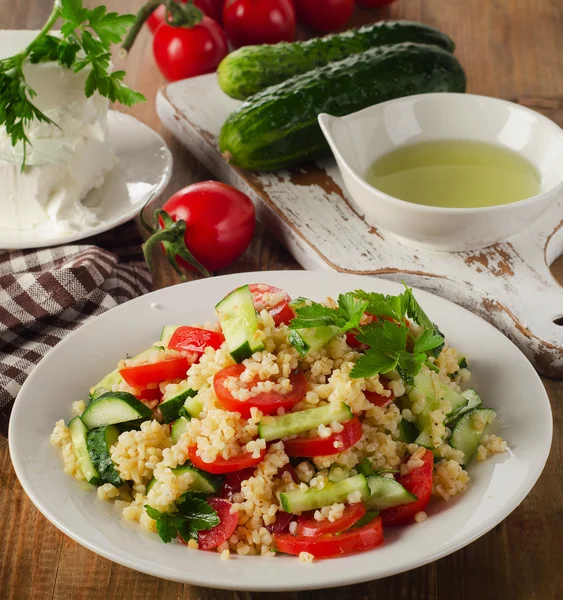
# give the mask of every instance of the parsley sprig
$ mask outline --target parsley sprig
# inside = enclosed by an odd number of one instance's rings
[[[84,8],[81,0],[55,0],[51,15],[34,40],[22,51],[10,57],[0,60],[0,126],[4,126],[11,139],[12,146],[23,143],[23,155],[22,170],[26,161],[27,147],[30,142],[26,132],[32,121],[54,124],[33,102],[37,94],[26,81],[23,66],[27,60],[33,63],[52,61],[76,72],[90,68],[85,84],[85,94],[88,98],[96,92],[111,100],[128,106],[145,101],[144,96],[128,87],[123,81],[125,71],[111,72],[111,45],[120,43],[135,20],[134,15],[120,15],[114,12],[107,12],[106,6],[99,6],[91,10]],[[49,33],[61,18],[60,37]]]
[[[337,307],[328,307],[318,303],[311,303],[296,307],[296,316],[288,327],[295,329],[329,326],[337,328],[336,335],[348,332],[354,333],[359,341],[369,347],[357,361],[349,375],[354,378],[368,377],[396,370],[405,381],[411,382],[424,363],[433,368],[428,355],[437,356],[444,343],[444,337],[425,313],[415,298],[411,288],[405,286],[405,292],[396,296],[358,290],[339,295]],[[415,336],[407,323],[407,318],[412,319],[422,330]],[[365,312],[377,318],[372,322],[362,326],[360,323]]]
[[[149,505],[145,505],[147,515],[156,522],[157,531],[163,542],[168,543],[179,536],[185,541],[192,539],[198,541],[198,531],[210,529],[220,523],[217,513],[205,500],[205,494],[194,492],[185,492],[175,503],[173,507],[174,512],[162,512]]]

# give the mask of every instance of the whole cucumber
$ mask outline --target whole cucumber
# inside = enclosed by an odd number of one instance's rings
[[[244,99],[268,87],[282,82],[294,76],[379,46],[407,42],[436,45],[453,53],[454,44],[450,37],[436,29],[421,23],[406,21],[383,21],[357,29],[300,42],[243,47],[229,54],[218,66],[218,79],[221,89],[233,98]]]
[[[229,115],[221,130],[220,149],[227,160],[245,169],[261,171],[276,170],[331,154],[317,121],[317,116],[323,112],[336,116],[343,116],[375,104],[399,97],[430,92],[464,92],[466,85],[465,72],[452,54],[434,46],[407,43],[373,49],[298,76],[258,93],[242,104]]]

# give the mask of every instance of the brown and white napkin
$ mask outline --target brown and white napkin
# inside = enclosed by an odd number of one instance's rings
[[[71,245],[34,250],[12,251],[0,250],[0,434],[7,435],[9,416],[16,396],[28,375],[45,354],[68,334],[88,320],[120,304],[149,291],[151,286],[151,277],[143,262],[140,248],[141,240],[136,225],[133,221],[106,233]]]

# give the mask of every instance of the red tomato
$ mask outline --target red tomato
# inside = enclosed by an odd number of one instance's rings
[[[255,306],[258,311],[266,308],[272,317],[276,326],[283,324],[287,324],[296,316],[293,310],[289,305],[291,299],[289,295],[279,288],[265,284],[250,284],[249,288],[252,294]],[[267,297],[264,301],[265,294],[272,295],[283,295],[283,298],[277,302],[272,304],[272,300]]]
[[[231,264],[243,254],[251,242],[255,227],[255,208],[250,198],[235,188],[216,181],[208,181],[194,184],[177,192],[164,204],[163,209],[174,222],[184,221],[186,225],[185,233],[173,241],[175,247],[169,247],[173,256],[176,252],[175,261],[183,268],[193,271],[198,269],[177,254],[187,248],[196,260],[204,267],[212,271],[221,269]],[[160,241],[159,236],[166,234],[171,230],[168,226],[164,232],[164,220],[158,209],[155,213],[158,217],[160,229],[152,230],[154,235],[144,245],[145,256],[149,265],[152,245]]]
[[[188,351],[200,353],[204,353],[206,348],[209,347],[216,349],[220,348],[225,339],[222,333],[195,327],[185,326],[180,326],[173,333],[168,344],[169,349],[181,351]]]
[[[218,23],[209,17],[204,16],[202,21],[190,28],[184,27],[175,27],[164,23],[156,30],[153,41],[153,53],[157,64],[163,76],[169,81],[175,81],[208,73],[215,71],[220,62],[228,54],[228,47],[226,35]]]
[[[375,405],[383,408],[387,406],[394,401],[394,397],[392,393],[390,397],[383,396],[375,392],[365,390],[364,394],[367,400],[371,403]]]
[[[212,463],[204,462],[198,454],[195,446],[188,449],[189,460],[198,468],[212,474],[224,474],[242,470],[258,464],[263,460],[266,450],[264,449],[258,458],[254,458],[249,452],[229,459],[224,459],[220,456]]]
[[[265,528],[271,533],[276,534],[281,533],[287,530],[294,517],[292,514],[280,511],[276,512],[276,521]]]
[[[427,450],[423,458],[424,464],[397,480],[410,492],[418,497],[418,500],[407,504],[386,509],[381,511],[381,516],[385,525],[401,525],[412,521],[417,513],[425,509],[430,499],[432,490],[432,477],[434,458],[431,451]]]
[[[289,473],[294,483],[298,484],[299,482],[297,475],[292,465],[288,463],[279,471],[278,476],[281,478],[284,474],[285,473]]]
[[[159,400],[163,397],[159,387],[155,388],[147,389],[142,390],[136,397],[140,400]]]
[[[392,3],[397,0],[355,0],[356,4],[364,7],[373,8],[381,7]]]
[[[157,383],[168,380],[185,378],[188,369],[191,363],[186,357],[178,357],[155,363],[128,367],[120,369],[119,373],[128,384],[133,387],[145,387],[150,384]]]
[[[258,44],[273,44],[283,41],[293,41],[296,28],[294,7],[291,0],[226,0],[223,11],[223,21],[228,38],[235,47]]]
[[[222,21],[222,12],[224,0],[194,0],[194,5],[198,8],[202,10],[204,14],[213,19],[219,23]],[[154,33],[159,26],[164,22],[166,10],[164,5],[160,4],[150,15],[146,22],[151,32]],[[184,3],[186,3],[190,0],[179,0]]]
[[[217,513],[221,523],[208,530],[200,530],[198,533],[198,547],[202,550],[209,550],[215,548],[230,537],[234,532],[238,524],[238,515],[230,512],[232,505],[229,501],[221,498],[212,497],[207,500],[209,504]]]
[[[294,0],[295,11],[299,22],[309,28],[318,31],[327,33],[344,28],[350,20],[354,11],[354,0]]]
[[[350,504],[345,507],[342,517],[333,522],[327,519],[320,521],[314,519],[314,511],[301,515],[297,523],[296,536],[314,537],[334,533],[339,533],[345,531],[351,527],[365,515],[366,509],[363,503],[358,503]]]
[[[283,408],[287,411],[303,398],[307,390],[308,383],[303,373],[290,373],[289,379],[293,388],[285,396],[275,391],[261,393],[244,401],[234,398],[229,390],[224,384],[229,377],[239,378],[246,368],[243,364],[236,364],[223,369],[214,376],[214,390],[220,402],[225,409],[234,412],[238,412],[245,418],[250,417],[252,407],[256,407],[266,415],[275,414],[279,408]]]
[[[225,482],[221,494],[222,497],[231,498],[235,494],[241,491],[242,482],[243,482],[253,476],[255,469],[252,467],[225,474]]]
[[[341,452],[352,446],[359,441],[362,435],[361,423],[356,415],[350,420],[344,423],[344,429],[339,433],[334,433],[327,438],[298,438],[290,439],[284,442],[285,450],[288,456],[297,457],[309,457],[331,455]],[[336,442],[341,443],[334,447]]]
[[[283,553],[298,555],[302,552],[307,552],[318,558],[331,557],[371,549],[381,545],[384,540],[382,522],[381,517],[377,516],[365,526],[337,535],[331,534],[321,535],[316,537],[298,536],[284,533],[275,535],[274,539],[277,549]]]

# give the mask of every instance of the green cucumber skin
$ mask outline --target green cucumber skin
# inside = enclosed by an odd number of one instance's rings
[[[408,42],[434,45],[452,53],[454,49],[454,44],[450,37],[436,29],[420,23],[407,21],[383,21],[357,29],[304,41],[271,45],[249,46],[238,49],[227,56],[218,66],[218,79],[221,89],[231,97],[243,100],[270,86],[278,84],[292,77],[378,46]]]
[[[220,138],[220,151],[234,165],[250,170],[271,171],[289,167],[309,160],[330,156],[330,149],[318,123],[317,116],[324,112],[336,116],[343,116],[382,102],[404,96],[434,92],[465,92],[466,78],[462,67],[452,54],[437,47],[413,44],[400,44],[373,49],[295,77],[261,92],[250,98],[231,113],[222,127]]]
[[[99,474],[100,478],[103,483],[110,483],[117,487],[124,485],[120,477],[111,458],[110,451],[111,446],[116,442],[119,435],[119,430],[115,425],[111,425],[90,430],[87,435],[87,446],[90,457]]]

